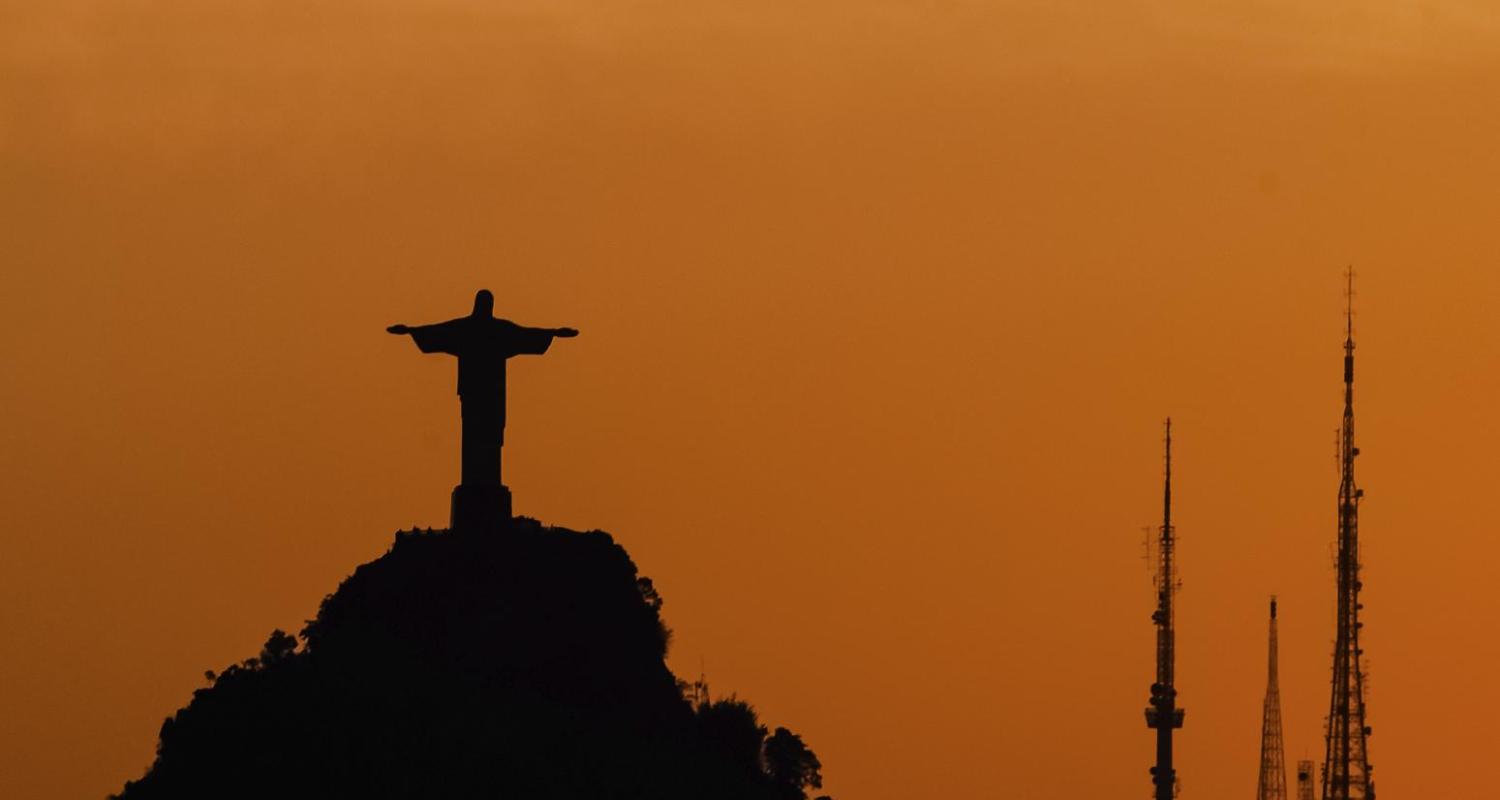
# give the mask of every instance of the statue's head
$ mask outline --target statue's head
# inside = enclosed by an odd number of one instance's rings
[[[472,315],[479,317],[493,317],[494,303],[494,298],[492,293],[486,289],[482,289],[476,293]]]

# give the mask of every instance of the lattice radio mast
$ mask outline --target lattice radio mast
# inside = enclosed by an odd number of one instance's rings
[[[1176,707],[1176,694],[1174,677],[1175,635],[1172,597],[1181,585],[1174,572],[1175,530],[1171,522],[1171,421],[1169,417],[1165,424],[1165,467],[1163,521],[1159,531],[1159,561],[1155,580],[1157,607],[1152,616],[1156,629],[1156,678],[1151,687],[1150,704],[1145,711],[1147,727],[1156,730],[1157,751],[1155,765],[1151,769],[1155,800],[1173,800],[1176,793],[1176,775],[1173,763],[1173,730],[1183,726],[1184,710]]]
[[[1314,769],[1314,762],[1310,760],[1299,760],[1297,767],[1297,800],[1314,800],[1315,794],[1313,773]]]
[[[1358,541],[1358,507],[1364,492],[1357,488],[1354,475],[1355,460],[1360,451],[1355,444],[1353,402],[1354,364],[1354,343],[1352,329],[1353,273],[1347,272],[1346,339],[1344,346],[1344,407],[1340,440],[1341,478],[1338,501],[1337,584],[1337,630],[1333,663],[1330,709],[1326,723],[1326,746],[1322,780],[1322,800],[1374,800],[1375,793],[1366,743],[1372,729],[1367,724],[1359,636],[1361,631],[1359,594],[1361,589]]]
[[[1260,769],[1256,800],[1287,800],[1287,792],[1278,679],[1277,601],[1273,595],[1270,603],[1268,683],[1263,708],[1263,721]]]

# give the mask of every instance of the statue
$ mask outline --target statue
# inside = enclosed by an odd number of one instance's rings
[[[410,335],[422,353],[444,353],[458,357],[457,393],[460,399],[462,424],[461,479],[452,496],[451,527],[456,530],[498,528],[511,518],[511,495],[501,480],[501,452],[505,420],[505,386],[506,360],[517,355],[546,353],[554,338],[570,338],[579,335],[573,328],[542,329],[525,327],[493,316],[493,295],[486,289],[476,293],[472,314],[445,322],[422,326],[392,325],[386,331],[396,335]]]

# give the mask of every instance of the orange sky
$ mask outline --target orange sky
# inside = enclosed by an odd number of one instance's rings
[[[453,366],[381,331],[463,314],[476,287],[493,288],[502,317],[584,333],[512,368],[506,471],[519,512],[561,525],[612,530],[664,594],[678,674],[707,677],[808,738],[839,798],[1148,796],[1152,740],[1141,715],[1152,673],[1151,591],[1141,529],[1159,520],[1161,417],[1174,416],[1181,565],[1179,688],[1188,715],[1178,754],[1184,798],[1252,794],[1258,753],[1267,594],[1280,594],[1287,758],[1320,757],[1331,647],[1342,268],[1358,269],[1359,413],[1373,760],[1382,797],[1483,796],[1499,704],[1492,563],[1500,290],[1500,16],[1489,2],[1184,3],[796,2],[53,0],[0,3],[0,432],[0,796],[102,797],[149,764],[159,723],[216,669],[254,653],[272,627],[297,628],[352,568],[383,553],[396,527],[443,524],[458,465]]]

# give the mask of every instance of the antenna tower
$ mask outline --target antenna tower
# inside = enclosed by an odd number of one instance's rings
[[[1314,800],[1315,794],[1313,776],[1314,762],[1309,760],[1300,760],[1297,766],[1297,800]]]
[[[700,675],[697,680],[684,687],[687,698],[695,710],[703,708],[711,703],[711,697],[704,662],[700,659]]]
[[[1172,597],[1181,585],[1174,572],[1175,530],[1171,522],[1171,421],[1169,417],[1165,424],[1165,471],[1163,505],[1163,521],[1159,530],[1158,567],[1155,579],[1157,606],[1152,616],[1156,629],[1156,678],[1151,687],[1150,705],[1145,710],[1147,726],[1157,732],[1156,763],[1150,770],[1154,789],[1153,800],[1173,800],[1176,793],[1176,775],[1173,763],[1172,731],[1183,726],[1184,710],[1176,707],[1176,694],[1174,677],[1175,635]]]
[[[1273,595],[1270,602],[1268,681],[1264,703],[1261,753],[1257,800],[1287,800],[1287,792],[1278,679],[1277,601]]]
[[[1337,583],[1337,630],[1333,663],[1330,709],[1326,722],[1326,746],[1322,780],[1322,800],[1374,800],[1375,794],[1366,743],[1372,729],[1367,725],[1359,635],[1361,630],[1359,593],[1361,589],[1358,543],[1358,507],[1364,491],[1357,488],[1354,475],[1355,460],[1360,451],[1355,445],[1353,402],[1354,367],[1353,310],[1353,271],[1347,271],[1346,337],[1344,348],[1344,406],[1340,440],[1341,477],[1338,500]]]

